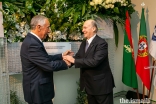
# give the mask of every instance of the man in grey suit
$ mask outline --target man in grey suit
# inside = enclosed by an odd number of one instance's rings
[[[45,38],[50,31],[50,24],[48,18],[44,17],[46,16],[36,15],[38,16],[34,16],[31,21],[31,32],[27,34],[22,44],[20,53],[22,65],[23,77],[23,88],[25,101],[29,103],[30,104],[52,104],[52,100],[51,100],[54,96],[54,92],[53,75],[53,71],[56,71],[63,70],[67,69],[70,64],[69,62],[63,60],[64,55],[70,54],[72,52],[68,51],[67,51],[62,54],[52,55],[48,55],[43,45],[42,40],[45,39]]]
[[[87,94],[88,104],[113,104],[113,88],[115,87],[114,80],[109,64],[108,57],[108,46],[106,41],[98,36],[97,33],[98,29],[95,21],[93,20],[88,20],[84,22],[84,23],[82,32],[84,33],[84,37],[87,38],[81,44],[79,49],[74,58],[72,56],[68,56],[64,57],[64,58],[72,63],[74,63],[76,68],[80,68],[80,88],[81,90],[85,90]]]

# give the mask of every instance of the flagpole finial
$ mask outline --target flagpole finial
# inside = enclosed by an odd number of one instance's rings
[[[144,7],[145,5],[144,1],[143,3],[142,1],[141,6]]]

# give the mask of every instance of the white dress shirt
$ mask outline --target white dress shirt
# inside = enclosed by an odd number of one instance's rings
[[[30,33],[36,37],[42,42],[42,41],[35,33],[31,32]]]
[[[95,38],[96,34],[89,39],[87,39],[88,43],[89,43],[88,48],[90,44],[94,38]]]

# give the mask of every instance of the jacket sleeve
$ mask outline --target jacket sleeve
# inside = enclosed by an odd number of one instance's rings
[[[75,67],[78,68],[89,68],[96,67],[104,60],[108,57],[108,46],[106,42],[100,42],[96,45],[98,46],[95,48],[93,55],[94,53],[93,57],[81,58],[79,58],[79,53],[77,53],[75,60]]]
[[[49,56],[44,50],[42,46],[34,45],[30,45],[28,51],[28,59],[33,63],[45,71],[49,71],[49,72],[53,71],[64,70],[68,68],[66,64],[63,60],[56,60],[59,56],[60,58],[59,54],[57,57],[57,55],[51,56],[49,58]]]
[[[49,58],[53,61],[58,60],[62,60],[63,58],[62,59],[62,54],[57,54],[55,55],[49,55]]]

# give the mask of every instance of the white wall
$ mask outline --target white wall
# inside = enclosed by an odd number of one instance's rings
[[[145,7],[145,12],[144,12],[146,20],[147,33],[148,43],[149,44],[150,44],[150,40],[152,36],[153,31],[156,24],[156,6],[156,0],[131,0],[134,7],[136,11],[136,12],[131,15],[131,28],[134,45],[135,59],[136,59],[138,47],[138,41],[140,25],[141,11],[142,10],[141,3],[144,2],[145,4],[144,9]],[[123,90],[128,91],[126,90],[131,90],[133,89],[126,86],[122,83],[122,63],[123,47],[123,32],[121,28],[119,26],[119,31],[120,37],[119,42],[119,46],[116,50],[115,61],[114,59],[115,63],[114,75],[116,87],[114,90],[114,93],[119,92]],[[156,89],[153,88],[153,86],[152,84],[151,97],[152,99],[156,101]],[[142,93],[142,82],[141,82],[139,77],[138,76],[139,89],[139,93]],[[151,56],[150,59],[151,61]]]
[[[54,104],[75,104],[76,102],[77,95],[77,91],[78,85],[77,86],[76,82],[79,81],[79,77],[80,69],[72,68],[70,68],[70,69],[62,71],[56,72],[54,72],[54,77],[55,91]]]
[[[123,39],[124,35],[123,30],[120,25],[118,25],[119,33],[119,41],[118,46],[115,50],[114,66],[114,73],[113,71],[114,75],[115,85],[116,87],[114,89],[114,93],[116,93],[122,91],[123,91],[124,87],[123,89],[122,76],[122,65],[123,51]]]

